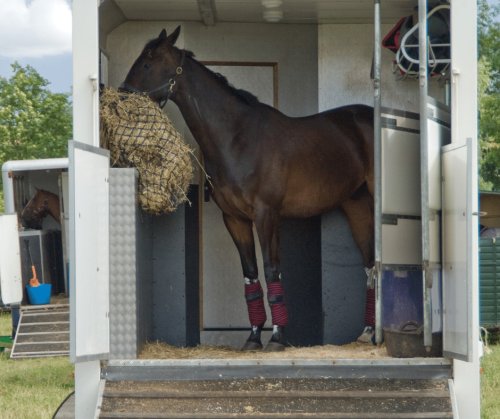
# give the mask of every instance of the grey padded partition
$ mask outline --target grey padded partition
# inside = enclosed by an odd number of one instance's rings
[[[185,270],[184,262],[185,258],[185,246],[184,239],[185,231],[183,211],[176,211],[168,216],[161,216],[154,220],[154,275],[153,312],[154,324],[153,333],[156,339],[173,344],[183,345],[183,332],[186,320],[183,308],[185,288],[184,284]],[[175,322],[170,323],[169,319],[175,319]]]
[[[346,218],[341,210],[336,210],[322,216],[322,241],[321,245],[322,261],[322,291],[323,299],[322,303],[324,316],[323,333],[323,344],[343,344],[355,341],[363,329],[364,325],[364,311],[366,296],[366,275],[364,271],[361,254],[354,241]]]
[[[199,244],[198,233],[199,229],[198,214],[198,186],[190,185],[188,196],[190,203],[179,206],[174,213],[154,217],[152,221],[153,261],[153,279],[152,283],[153,291],[152,299],[153,321],[152,339],[179,346],[191,346],[199,344]]]

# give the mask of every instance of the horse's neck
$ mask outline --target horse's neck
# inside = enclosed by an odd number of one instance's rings
[[[238,128],[238,122],[248,106],[217,79],[217,78],[199,63],[191,59],[186,62],[187,66],[174,101],[179,108],[190,130],[200,147],[205,159],[217,163],[221,158],[228,157],[228,153],[223,151],[229,149],[230,143]]]
[[[50,205],[49,206],[49,212],[52,217],[58,222],[60,222],[60,209],[58,200],[55,201],[55,202]]]
[[[60,222],[60,213],[59,198],[55,195],[50,195],[46,197],[47,201],[47,210],[50,215],[58,222]]]

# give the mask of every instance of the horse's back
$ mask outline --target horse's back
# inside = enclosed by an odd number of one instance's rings
[[[279,154],[279,158],[268,159],[274,163],[265,169],[266,185],[273,184],[270,180],[274,175],[284,177],[281,182],[284,186],[281,214],[285,216],[309,216],[319,214],[334,208],[354,194],[365,182],[370,183],[373,177],[373,108],[363,105],[351,105],[325,111],[311,116],[296,118],[291,118],[277,114],[276,125],[261,137],[267,156]],[[277,160],[282,163],[281,169],[276,164]]]
[[[371,133],[371,137],[373,137],[373,107],[361,104],[353,104],[327,110],[318,114],[318,117],[323,117],[328,119],[335,123],[349,126],[358,125],[365,127],[367,129],[367,133]]]

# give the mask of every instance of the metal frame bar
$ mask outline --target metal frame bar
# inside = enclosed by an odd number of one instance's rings
[[[256,359],[183,359],[157,360],[110,360],[102,372],[102,378],[110,381],[125,380],[145,380],[150,381],[163,380],[208,379],[228,379],[260,377],[267,378],[381,378],[406,378],[423,379],[452,378],[451,361],[441,358],[426,358],[404,359],[387,358],[374,360],[366,359]]]
[[[382,182],[381,169],[382,161],[381,138],[381,27],[380,0],[374,0],[374,157],[375,191],[374,223],[375,251],[375,270],[374,274],[376,291],[375,296],[375,339],[377,344],[382,344],[382,189]]]
[[[419,94],[420,126],[420,161],[421,183],[421,206],[422,228],[422,275],[423,297],[424,342],[424,346],[429,349],[432,345],[432,333],[431,326],[432,322],[431,318],[432,314],[431,298],[432,278],[432,271],[429,265],[430,257],[430,236],[429,225],[430,217],[428,204],[429,200],[428,151],[428,106],[427,102],[428,90],[428,55],[427,0],[419,0],[418,6],[419,28]]]

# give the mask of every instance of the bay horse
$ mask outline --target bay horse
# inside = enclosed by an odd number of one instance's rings
[[[21,221],[24,227],[35,229],[41,229],[43,219],[48,215],[50,215],[60,224],[60,207],[58,195],[48,191],[36,188],[36,192],[23,209],[21,216]]]
[[[262,348],[261,331],[266,319],[263,290],[259,281],[252,226],[255,225],[262,252],[268,302],[271,310],[273,334],[265,349],[272,351],[283,350],[286,342],[284,333],[288,318],[280,267],[279,242],[280,217],[298,218],[315,216],[339,207],[345,212],[355,241],[361,251],[366,268],[374,264],[373,223],[374,158],[373,153],[373,108],[363,105],[346,106],[305,117],[292,118],[261,102],[252,94],[229,85],[225,78],[213,72],[195,59],[192,52],[177,48],[175,44],[180,32],[180,25],[169,36],[164,28],[158,37],[148,42],[130,69],[120,90],[145,94],[162,106],[170,99],[178,106],[204,157],[205,170],[211,181],[211,195],[222,211],[224,223],[238,250],[243,271],[245,294],[251,330],[250,335],[242,350],[257,350]]]

